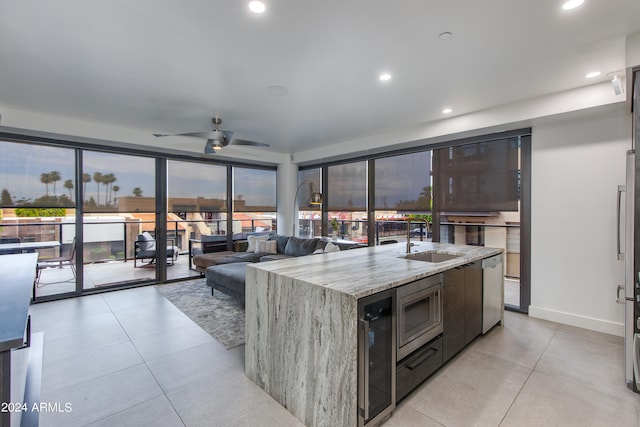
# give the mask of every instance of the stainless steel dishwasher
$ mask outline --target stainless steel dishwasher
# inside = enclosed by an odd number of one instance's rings
[[[503,255],[499,254],[482,260],[483,278],[483,324],[482,333],[485,334],[495,325],[502,322],[504,310],[504,292]]]

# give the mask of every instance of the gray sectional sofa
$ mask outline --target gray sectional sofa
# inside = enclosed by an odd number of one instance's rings
[[[315,238],[302,238],[273,234],[263,237],[253,237],[254,245],[249,240],[248,251],[230,253],[211,261],[215,263],[205,269],[206,284],[212,288],[212,296],[215,289],[238,299],[244,306],[246,265],[250,263],[264,262],[302,256],[324,253],[328,246],[331,251],[352,249],[365,246],[361,244],[331,242],[325,239]],[[251,251],[251,249],[263,249],[268,246],[269,251]],[[257,243],[259,240],[276,243],[267,243],[263,244]]]

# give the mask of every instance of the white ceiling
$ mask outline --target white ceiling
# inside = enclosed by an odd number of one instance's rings
[[[218,114],[223,120],[222,129],[234,131],[238,138],[270,143],[273,151],[286,153],[307,150],[363,136],[443,119],[442,108],[451,107],[455,116],[604,81],[607,73],[625,68],[625,36],[640,31],[640,0],[587,0],[578,10],[562,11],[563,0],[337,0],[266,0],[267,10],[263,15],[252,14],[244,0],[116,0],[104,1],[72,0],[0,0],[0,106],[156,132],[175,133],[210,129],[210,118]],[[266,88],[283,85],[289,93],[285,96],[272,96]],[[157,143],[179,148],[180,138],[165,138]],[[392,73],[392,80],[381,83],[377,77],[383,70]],[[603,73],[590,81],[583,76],[594,69]],[[447,31],[454,35],[448,40],[440,40],[438,34]]]

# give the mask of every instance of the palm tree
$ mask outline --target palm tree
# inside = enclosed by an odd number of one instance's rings
[[[121,188],[117,185],[113,185],[115,186],[112,186],[112,192],[114,193],[113,198],[113,205],[116,206],[117,204],[117,199],[116,194],[120,189]]]
[[[114,175],[113,173],[103,175],[103,180],[102,181],[105,186],[105,204],[109,205],[111,201],[111,191],[110,193],[111,186],[117,179]]]
[[[133,195],[136,197],[141,197],[142,195],[142,189],[139,187],[135,187],[133,190]]]
[[[91,175],[87,173],[83,173],[82,177],[83,187],[83,197],[86,198],[86,184],[89,182],[91,182]]]
[[[40,177],[40,179],[41,183],[45,184],[46,188],[46,196],[49,196],[48,191],[48,186],[51,181],[50,175],[47,173],[42,173]]]
[[[62,179],[61,178],[60,172],[56,171],[51,171],[49,174],[51,181],[53,184],[53,192],[55,197],[57,195],[56,188],[56,182]]]
[[[98,172],[95,172],[93,175],[93,179],[97,186],[97,206],[100,205],[99,188],[100,184],[102,183],[103,177],[102,173]]]
[[[69,197],[72,201],[73,199],[72,194],[72,190],[74,187],[73,181],[70,179],[69,179],[64,182],[64,186],[69,192]]]

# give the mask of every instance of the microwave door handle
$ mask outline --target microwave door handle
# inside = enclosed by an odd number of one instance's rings
[[[617,260],[624,260],[625,255],[622,251],[621,238],[621,213],[622,193],[626,191],[626,185],[619,185],[617,192],[617,252]]]

